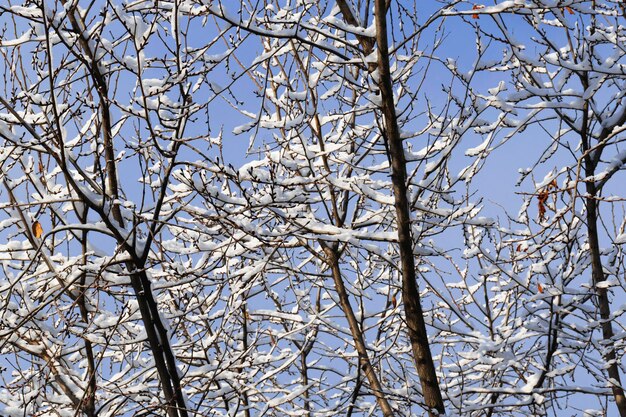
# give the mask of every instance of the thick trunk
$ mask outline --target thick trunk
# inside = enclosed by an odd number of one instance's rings
[[[381,108],[384,119],[384,134],[388,147],[389,156],[391,163],[393,190],[394,194],[402,279],[402,295],[404,306],[407,326],[416,368],[421,382],[424,401],[432,417],[445,412],[443,400],[438,384],[435,368],[431,353],[417,285],[411,231],[409,203],[407,197],[407,175],[406,163],[402,141],[399,130],[395,108],[390,71],[386,19],[386,0],[375,0],[376,37],[378,46],[378,65],[379,87],[382,101]]]
[[[585,203],[589,250],[591,258],[592,278],[597,296],[598,306],[602,322],[601,327],[606,350],[605,359],[608,365],[607,372],[610,379],[612,392],[621,417],[626,417],[626,398],[623,392],[613,340],[614,334],[610,317],[610,307],[607,289],[597,285],[606,280],[603,269],[599,243],[599,236],[597,224],[599,190],[595,182],[591,180],[584,183],[587,196]],[[584,154],[583,158],[585,174],[589,179],[595,175],[598,162],[601,156],[604,145],[592,152],[590,140],[592,136],[587,133],[589,129],[589,101],[585,101],[583,108],[582,127],[582,135],[581,140]],[[600,133],[599,142],[608,136],[612,129],[604,129]],[[588,78],[582,78],[583,85],[588,86]],[[626,110],[620,119],[626,120]]]
[[[596,198],[597,194],[596,185],[589,180],[586,184],[586,189],[588,196],[586,200],[586,217],[588,232],[589,249],[591,257],[592,277],[597,294],[598,306],[602,322],[601,327],[606,350],[605,359],[608,365],[607,371],[608,375],[611,380],[611,387],[614,398],[621,417],[626,417],[626,397],[622,388],[620,375],[613,340],[614,334],[611,321],[610,312],[610,307],[607,289],[597,285],[606,280],[601,260],[597,224],[598,206]]]

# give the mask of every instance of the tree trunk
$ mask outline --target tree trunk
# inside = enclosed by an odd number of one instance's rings
[[[393,189],[394,194],[402,279],[402,294],[409,337],[416,367],[421,383],[424,400],[431,416],[445,413],[445,409],[430,348],[417,284],[411,232],[410,213],[407,195],[407,183],[406,163],[402,141],[399,130],[395,108],[390,71],[386,19],[386,0],[375,0],[375,8],[378,72],[379,78],[378,82],[382,101],[381,108],[384,119],[383,135],[387,145],[391,164]]]
[[[148,341],[159,377],[166,403],[167,416],[172,417],[187,417],[188,415],[176,364],[176,358],[171,346],[167,332],[159,314],[158,307],[151,289],[151,284],[143,265],[143,261],[135,254],[129,253],[134,260],[126,263],[131,279],[131,283],[137,299],[141,315],[146,331]],[[95,57],[87,39],[84,34],[86,30],[83,21],[76,17],[75,11],[72,7],[67,14],[72,27],[76,31],[81,49],[87,59],[85,63],[89,70],[99,96],[102,121],[101,131],[103,139],[106,177],[106,183],[104,190],[111,203],[111,215],[120,226],[124,228],[124,222],[118,202],[119,196],[117,174],[113,142],[112,127],[108,97],[108,87],[105,75],[101,73],[97,65]],[[61,0],[64,5],[67,1]],[[102,216],[108,216],[107,212]]]
[[[591,181],[586,181],[587,198],[585,202],[589,249],[591,258],[592,276],[593,281],[597,295],[598,304],[601,320],[602,335],[605,342],[606,353],[604,357],[608,365],[607,371],[610,381],[612,392],[621,417],[626,417],[626,397],[623,390],[613,341],[614,334],[610,316],[610,307],[607,288],[603,287],[598,287],[598,284],[606,280],[601,260],[597,225],[598,205],[596,198],[597,190],[595,184]]]
[[[341,307],[347,320],[354,342],[359,359],[359,367],[364,373],[376,398],[378,404],[382,411],[384,417],[392,417],[394,414],[390,405],[386,398],[379,380],[371,363],[369,357],[362,332],[349,301],[348,293],[345,287],[339,266],[339,256],[335,247],[331,247],[327,245],[323,245],[328,265],[330,266],[333,279]]]
[[[597,224],[598,210],[598,199],[599,190],[593,179],[585,182],[586,196],[585,203],[589,250],[591,258],[592,278],[597,296],[599,312],[602,321],[601,326],[606,349],[605,359],[608,364],[607,372],[610,379],[612,392],[621,417],[626,417],[626,398],[623,391],[614,347],[612,324],[610,320],[610,307],[607,289],[602,287],[598,287],[598,284],[606,280],[602,265]],[[581,141],[584,153],[583,158],[585,174],[589,179],[594,176],[598,162],[601,156],[604,144],[592,153],[590,143],[591,135],[587,134],[589,127],[589,101],[584,102],[581,133]],[[600,133],[599,141],[607,137],[612,129],[604,128]],[[619,123],[623,123],[626,118],[626,110],[620,118]],[[588,86],[588,78],[582,78],[583,85]]]

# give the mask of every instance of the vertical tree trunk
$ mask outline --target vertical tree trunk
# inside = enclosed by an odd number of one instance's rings
[[[87,378],[87,388],[82,400],[82,409],[87,417],[97,417],[95,400],[97,388],[96,371],[97,373],[94,351],[91,341],[85,338],[84,345],[87,358],[87,368],[86,372]],[[86,303],[86,299],[85,295],[87,291],[86,282],[87,274],[86,270],[81,273],[80,284],[80,292],[76,301],[80,311],[81,317],[84,323],[89,324],[90,318]],[[88,231],[82,231],[81,236],[82,265],[86,268],[88,264],[87,251],[88,253],[87,242]],[[87,224],[87,212],[86,208],[83,212],[78,215],[81,224]]]
[[[384,127],[383,132],[388,148],[391,163],[393,190],[394,195],[402,277],[402,297],[404,305],[407,326],[416,368],[420,379],[425,403],[431,416],[446,413],[441,392],[439,388],[434,364],[431,353],[417,285],[411,233],[410,214],[407,192],[407,183],[406,163],[402,141],[399,130],[395,108],[390,71],[386,18],[386,0],[375,0],[375,9],[378,71],[378,81],[382,102],[381,107],[384,119]]]
[[[586,196],[585,203],[589,250],[591,258],[592,278],[597,296],[599,311],[602,322],[601,327],[606,350],[605,359],[608,364],[607,372],[610,379],[612,392],[621,417],[626,417],[626,397],[622,388],[613,339],[614,334],[610,317],[610,307],[607,289],[602,287],[598,287],[598,284],[606,280],[602,265],[597,224],[598,210],[598,188],[592,179],[585,182]],[[594,176],[598,162],[602,153],[603,145],[591,153],[590,137],[588,133],[589,125],[589,101],[584,101],[581,134],[582,147],[584,154],[583,158],[585,174],[589,179]],[[612,128],[605,127],[600,133],[599,141],[608,136]],[[618,122],[622,124],[626,119],[626,110]],[[583,85],[588,86],[588,78],[582,78]]]
[[[172,417],[187,417],[188,413],[176,364],[176,358],[171,346],[168,333],[160,317],[157,304],[151,289],[150,280],[144,268],[144,261],[135,253],[129,253],[134,260],[125,263],[130,274],[131,284],[135,293],[146,332],[149,345],[152,353],[166,403],[167,416]],[[95,56],[85,35],[86,29],[84,23],[75,13],[73,6],[67,15],[72,27],[78,35],[79,45],[86,59],[85,64],[95,85],[99,100],[102,125],[100,129],[103,139],[106,179],[104,191],[111,203],[111,213],[114,220],[123,228],[124,220],[118,203],[119,191],[112,133],[112,122],[110,113],[107,81],[105,75],[101,73]],[[62,4],[66,5],[66,1],[62,0]],[[109,212],[102,215],[108,216]]]
[[[344,284],[339,265],[339,256],[335,247],[331,247],[327,245],[323,245],[324,251],[326,255],[327,262],[331,269],[331,272],[341,307],[347,320],[354,342],[359,359],[359,366],[368,380],[371,388],[384,417],[390,417],[394,416],[392,409],[383,391],[382,386],[370,361],[361,329],[350,304],[348,294]]]
[[[591,181],[586,182],[586,190],[588,195],[585,202],[589,249],[591,257],[592,277],[597,295],[598,304],[601,320],[602,335],[605,342],[605,348],[606,350],[605,359],[608,364],[607,372],[610,379],[611,387],[614,398],[621,417],[626,417],[626,397],[623,390],[613,341],[614,334],[610,316],[610,307],[607,288],[602,287],[598,287],[598,284],[606,280],[601,260],[597,225],[598,205],[596,198],[597,190],[595,184]]]

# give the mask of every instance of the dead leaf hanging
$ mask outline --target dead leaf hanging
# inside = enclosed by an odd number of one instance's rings
[[[478,10],[484,8],[484,6],[482,5],[474,5],[472,8],[472,10]],[[472,18],[475,19],[479,19],[479,15],[477,13],[473,13],[475,14],[472,14]]]
[[[43,228],[39,221],[35,221],[32,225],[32,231],[35,237],[40,239],[43,234]]]

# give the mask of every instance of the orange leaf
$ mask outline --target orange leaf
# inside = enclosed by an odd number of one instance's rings
[[[565,9],[566,9],[568,13],[573,15],[574,13],[574,11],[568,6],[566,6]]]
[[[541,284],[540,283],[536,284],[538,285],[538,289],[539,293],[543,293],[544,291],[544,290]]]
[[[393,295],[391,300],[393,308],[395,308],[397,305],[397,300],[395,295]]]
[[[539,219],[541,222],[544,218],[546,211],[545,204],[547,201],[549,196],[548,191],[543,190],[537,196],[538,202]]]
[[[38,221],[35,221],[32,225],[32,231],[36,238],[40,238],[41,237],[43,233],[43,229],[41,225]]]
[[[472,10],[478,10],[483,8],[485,6],[481,5],[474,5],[472,8]],[[475,14],[472,14],[472,18],[475,19],[479,19],[479,15],[477,13],[473,13]]]

